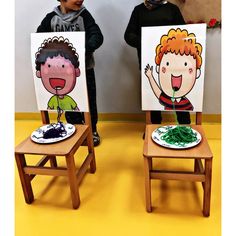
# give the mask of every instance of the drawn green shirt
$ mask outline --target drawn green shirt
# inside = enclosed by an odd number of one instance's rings
[[[55,95],[51,97],[48,103],[48,108],[54,110],[56,110],[58,106],[58,101],[59,103],[59,107],[63,110],[75,110],[75,109],[77,106],[77,104],[70,96],[66,95],[62,98],[58,97],[58,100],[56,95]]]

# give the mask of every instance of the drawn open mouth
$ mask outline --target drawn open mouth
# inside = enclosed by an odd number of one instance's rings
[[[182,75],[178,76],[171,75],[171,81],[172,87],[174,91],[178,91],[180,89],[182,82]]]
[[[51,78],[50,77],[49,82],[52,88],[56,90],[60,90],[64,88],[65,86],[66,81],[64,79],[58,78]]]

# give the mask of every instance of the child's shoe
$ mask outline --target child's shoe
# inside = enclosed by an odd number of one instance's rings
[[[96,132],[91,133],[93,134],[93,137],[94,147],[98,146],[100,143],[100,137],[98,133],[99,132],[94,131]]]

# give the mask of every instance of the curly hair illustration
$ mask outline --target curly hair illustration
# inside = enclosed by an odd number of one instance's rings
[[[196,59],[196,67],[198,70],[201,66],[202,62],[201,52],[202,53],[202,45],[196,42],[196,37],[194,33],[190,33],[185,29],[182,30],[179,28],[176,29],[170,29],[167,35],[163,35],[160,40],[160,44],[156,46],[156,54],[155,61],[157,65],[159,65],[162,59],[163,55],[169,52],[182,55],[189,55],[193,56],[194,59]]]
[[[66,37],[66,39],[65,40],[62,36],[58,37],[54,36],[56,37],[45,39],[44,41],[38,49],[37,53],[35,55],[36,61],[35,59],[36,69],[38,71],[40,70],[40,66],[46,62],[47,58],[51,58],[55,57],[59,55],[65,58],[65,59],[69,59],[76,69],[77,68],[79,67],[79,56],[76,51],[76,50]]]

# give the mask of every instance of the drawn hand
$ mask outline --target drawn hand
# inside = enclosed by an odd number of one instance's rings
[[[150,66],[148,63],[147,66],[145,68],[145,75],[149,78],[153,77],[153,66]]]

